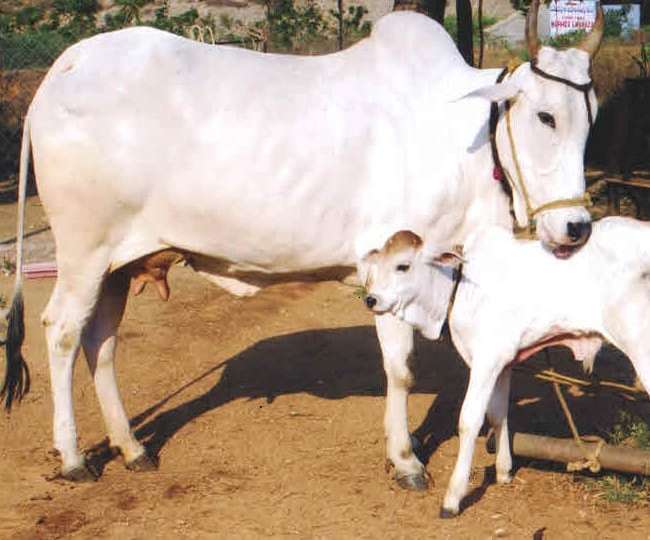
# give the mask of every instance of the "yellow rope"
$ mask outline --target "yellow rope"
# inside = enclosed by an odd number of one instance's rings
[[[548,369],[534,374],[536,378],[553,384],[554,391],[559,402],[575,441],[584,456],[583,460],[567,463],[567,471],[574,472],[587,468],[594,473],[599,472],[601,467],[599,455],[607,442],[599,436],[580,436],[560,385],[579,386],[583,388],[596,386],[595,391],[603,387],[609,390],[619,392],[627,392],[635,394],[646,394],[641,390],[631,386],[609,381],[600,381],[595,385],[591,382],[561,374],[552,369]],[[584,443],[596,443],[596,447],[592,452]],[[626,394],[620,394],[626,399],[636,399]],[[525,367],[529,371],[534,369]],[[520,370],[525,366],[519,366]]]
[[[601,469],[601,465],[598,458],[605,443],[600,437],[596,438],[597,446],[593,453],[586,447],[583,440],[579,434],[567,403],[563,395],[558,382],[553,382],[553,387],[573,436],[576,443],[583,454],[584,460],[581,461],[569,462],[566,469],[570,472],[578,471],[587,468],[593,473],[598,473]]]
[[[610,381],[600,381],[594,382],[568,376],[557,372],[553,370],[548,369],[534,373],[534,377],[546,382],[556,382],[559,384],[578,386],[586,390],[590,389],[596,392],[603,390],[607,390],[619,393],[624,392],[632,394],[645,396],[646,401],[648,399],[647,394],[642,390],[635,387]],[[519,365],[516,369],[520,371],[526,371],[533,372],[535,369],[524,365]],[[623,397],[634,399],[631,396],[623,395]]]
[[[579,206],[589,207],[593,205],[590,195],[586,191],[582,196],[568,199],[562,199],[551,201],[534,208],[531,202],[529,194],[526,186],[518,157],[511,123],[510,106],[508,101],[505,112],[507,132],[512,157],[518,182],[516,184],[507,169],[503,168],[507,179],[515,192],[518,187],[524,201],[527,217],[527,225],[521,228],[515,224],[514,231],[516,237],[522,239],[536,239],[536,233],[535,216],[540,213],[546,210]]]

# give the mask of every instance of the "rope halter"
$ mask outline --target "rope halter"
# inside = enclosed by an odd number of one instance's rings
[[[536,226],[535,217],[540,213],[547,210],[580,206],[589,207],[593,204],[591,198],[587,192],[579,197],[549,201],[535,208],[531,201],[518,158],[511,122],[511,100],[506,100],[505,107],[505,115],[508,138],[516,175],[514,179],[508,170],[502,166],[496,142],[496,134],[499,118],[498,102],[492,102],[491,107],[489,125],[490,141],[494,166],[494,178],[498,180],[507,179],[507,185],[502,183],[510,200],[510,210],[513,217],[515,236],[519,238],[536,239]],[[589,93],[593,85],[593,81],[580,85],[566,79],[552,75],[540,69],[537,64],[537,57],[530,61],[531,70],[540,77],[563,84],[583,93],[585,100],[590,130],[593,125],[593,117],[589,97]],[[513,189],[518,189],[522,196],[526,210],[527,220],[527,225],[523,227],[518,226],[514,211],[514,202]],[[512,74],[518,66],[512,64],[504,68],[497,79],[496,84],[501,83],[507,74]]]

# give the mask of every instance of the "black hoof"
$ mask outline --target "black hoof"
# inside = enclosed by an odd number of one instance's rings
[[[68,481],[79,482],[87,482],[96,481],[99,477],[99,473],[96,468],[86,463],[67,472],[61,474],[61,477]]]
[[[417,491],[423,491],[428,489],[429,485],[429,480],[426,474],[427,473],[423,473],[400,476],[396,477],[396,481],[400,488],[408,490]]]
[[[446,509],[442,506],[440,510],[439,517],[442,519],[446,519],[455,518],[457,515],[457,513],[451,510]]]
[[[136,472],[144,472],[156,470],[158,467],[158,459],[150,456],[146,452],[134,460],[125,464],[126,468],[131,471]]]
[[[485,444],[487,453],[490,454],[495,454],[496,452],[496,440],[494,432],[491,432],[486,440]]]
[[[419,439],[412,434],[410,434],[410,440],[413,452],[418,453],[421,449],[422,451],[422,445]]]

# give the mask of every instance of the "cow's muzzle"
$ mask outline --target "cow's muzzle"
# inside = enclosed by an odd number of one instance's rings
[[[590,236],[592,229],[592,225],[590,221],[580,221],[576,222],[569,222],[567,225],[567,235],[570,240],[573,244],[581,246],[586,243]]]

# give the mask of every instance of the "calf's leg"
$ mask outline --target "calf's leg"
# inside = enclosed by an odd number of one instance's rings
[[[413,382],[413,376],[408,366],[408,362],[413,350],[413,330],[411,326],[389,314],[384,314],[375,317],[377,333],[383,356],[383,360],[387,381],[387,387],[385,417],[385,428],[387,459],[395,466],[395,478],[400,486],[407,489],[421,490],[426,488],[428,483],[426,472],[423,465],[414,454],[408,427],[408,394]]]
[[[512,459],[510,446],[508,424],[508,412],[511,376],[511,369],[507,368],[502,371],[498,378],[488,405],[487,414],[488,420],[495,431],[496,451],[496,474],[497,482],[503,484],[508,484],[511,480]]]
[[[458,514],[461,501],[468,489],[471,466],[476,439],[483,422],[494,388],[500,373],[507,362],[495,362],[493,357],[486,356],[481,358],[475,358],[471,365],[469,384],[461,410],[459,422],[459,451],[457,459],[443,503],[440,516],[444,518],[452,517]]]

